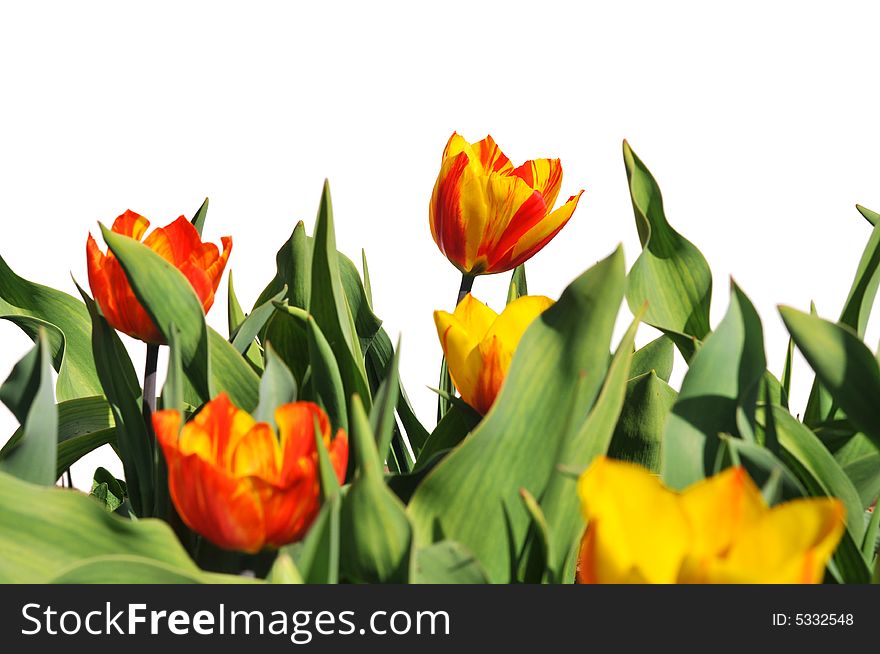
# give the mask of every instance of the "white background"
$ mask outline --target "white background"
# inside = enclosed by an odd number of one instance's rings
[[[370,262],[375,308],[393,337],[403,333],[402,376],[423,422],[433,424],[439,349],[432,319],[433,309],[451,309],[460,277],[431,241],[426,211],[444,143],[454,129],[472,141],[491,133],[514,162],[541,156],[561,157],[565,173],[561,197],[587,189],[571,222],[527,267],[530,291],[556,297],[568,282],[623,241],[630,266],[639,250],[620,150],[625,137],[660,181],[670,222],[705,253],[714,273],[713,326],[727,309],[729,275],[735,277],[763,315],[770,369],[780,373],[788,339],[775,308],[781,302],[805,309],[815,300],[823,317],[837,318],[870,228],[854,209],[855,202],[880,209],[880,132],[878,126],[877,54],[878,12],[870,3],[738,2],[725,9],[702,2],[654,3],[462,2],[448,0],[432,3],[29,2],[0,7],[0,254],[23,277],[75,293],[70,274],[86,284],[85,241],[88,232],[130,207],[162,226],[182,213],[191,216],[206,195],[212,200],[205,237],[234,236],[231,264],[239,297],[248,309],[274,271],[274,253],[300,218],[312,227],[323,178],[331,179],[339,248],[357,261],[363,246]],[[0,321],[0,379],[31,346],[13,324]],[[503,305],[508,276],[478,279],[474,293],[496,309]],[[96,464],[120,471],[109,452],[100,452],[74,466],[75,483],[87,488]],[[800,358],[795,372],[794,409],[803,408],[812,375]],[[225,333],[225,279],[208,321]],[[0,443],[16,428],[12,415],[0,407]],[[144,345],[127,340],[137,368],[142,368]],[[645,327],[640,343],[654,336]]]

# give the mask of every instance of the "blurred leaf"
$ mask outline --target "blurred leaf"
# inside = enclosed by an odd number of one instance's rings
[[[610,365],[601,390],[587,418],[561,446],[559,461],[564,465],[577,468],[586,468],[596,457],[607,453],[624,401],[636,332],[642,315],[637,314],[618,346]],[[558,582],[566,565],[565,558],[582,533],[584,525],[579,512],[580,503],[576,490],[576,481],[556,469],[539,501],[547,524],[552,549],[547,552],[546,561],[551,580]],[[527,564],[532,566],[526,574],[526,581],[538,580],[538,574],[534,567],[535,562],[526,558]]]
[[[781,385],[783,390],[782,403],[781,403],[783,407],[788,408],[788,399],[790,395],[793,362],[794,346],[794,341],[789,337],[786,355],[781,381]]]
[[[168,565],[194,575],[200,574],[167,524],[154,519],[126,520],[112,515],[86,495],[72,490],[42,487],[24,482],[4,473],[0,473],[0,513],[4,518],[0,536],[0,583],[46,583],[72,566],[99,556],[114,555],[137,556]]]
[[[652,371],[664,382],[668,382],[672,372],[674,360],[674,343],[667,335],[663,335],[635,351],[630,368],[630,379],[638,377]]]
[[[420,584],[483,584],[488,583],[488,577],[479,562],[469,550],[458,542],[444,540],[419,549],[415,552],[411,583]]]
[[[339,579],[340,533],[340,517],[341,495],[335,494],[326,499],[317,517],[303,540],[299,543],[281,548],[281,552],[286,552],[292,557],[306,584],[337,584]]]
[[[353,448],[357,460],[356,476],[343,500],[341,518],[341,555],[340,562],[345,578],[351,581],[365,583],[402,583],[407,580],[412,531],[404,506],[383,481],[382,464],[376,446],[376,440],[359,396],[352,398],[351,413]]]
[[[653,472],[660,472],[660,454],[665,424],[678,393],[652,371],[628,380],[624,402],[609,449],[609,456],[618,459],[630,461],[640,464]]]
[[[102,393],[91,352],[89,316],[85,306],[70,295],[54,289],[28,281],[16,275],[0,256],[0,317],[11,321],[18,325],[32,340],[36,341],[40,327],[47,327],[52,353],[52,365],[59,374],[56,390],[58,400],[62,401],[82,396],[94,396]]]
[[[880,396],[880,369],[874,356],[854,332],[848,327],[832,323],[787,307],[779,307],[782,318],[793,339],[817,375],[818,379],[857,428],[868,436],[876,445],[880,446],[880,414],[877,410],[877,403]]]
[[[22,435],[18,443],[0,462],[0,470],[25,481],[52,486],[58,478],[56,468],[58,417],[54,399],[50,349],[46,334],[41,332],[33,349],[14,366],[8,378],[0,387],[0,398],[22,425]]]
[[[727,313],[715,332],[708,337],[693,358],[666,425],[661,454],[661,474],[666,484],[675,489],[681,489],[703,478],[715,469],[719,452],[719,433],[727,433],[754,441],[754,412],[761,379],[766,369],[762,325],[754,307],[739,287],[732,283],[730,304]]]
[[[191,222],[196,229],[201,237],[206,219],[209,203],[207,196],[191,220]]]
[[[647,301],[648,306],[644,321],[669,335],[679,348],[687,361],[694,354],[694,339],[702,340],[710,333],[709,314],[712,286],[711,272],[705,259],[698,249],[669,225],[665,216],[660,189],[652,175],[624,140],[623,153],[636,224],[643,250],[630,271],[626,297],[633,314]]]
[[[513,270],[511,281],[508,288],[507,305],[520,297],[528,295],[527,281],[526,277],[525,264],[521,264]]]
[[[252,416],[259,422],[266,422],[278,433],[278,427],[275,421],[275,412],[278,407],[295,401],[297,397],[297,385],[292,374],[285,364],[274,352],[271,345],[267,345],[265,352],[266,356],[266,367],[260,382],[259,402]]]
[[[714,474],[732,465],[742,465],[758,486],[763,488],[769,482],[781,484],[781,500],[789,500],[809,495],[807,489],[797,476],[778,458],[769,450],[754,442],[749,441],[723,434],[720,439],[732,453],[734,458],[732,461],[720,460],[713,473]]]
[[[445,539],[454,539],[470,549],[481,562],[492,582],[507,582],[515,575],[516,557],[521,550],[531,521],[518,496],[521,487],[540,498],[560,460],[571,425],[581,425],[599,392],[607,368],[610,338],[623,294],[625,279],[623,251],[619,250],[583,274],[566,289],[559,301],[532,323],[521,340],[498,398],[478,427],[425,477],[407,506],[419,546]]]
[[[258,583],[257,580],[241,576],[219,574],[183,568],[145,557],[122,554],[106,555],[84,559],[65,569],[57,576],[47,581],[53,584],[193,584],[210,583],[225,584]]]
[[[280,551],[278,554],[266,579],[267,583],[278,584],[303,584],[304,582],[301,574],[295,565],[291,556],[284,551]]]
[[[112,412],[117,429],[116,444],[122,462],[133,512],[140,517],[149,516],[154,507],[153,480],[153,454],[150,438],[145,427],[141,405],[142,393],[138,379],[128,354],[118,335],[100,314],[97,306],[84,290],[77,285],[93,321],[92,332],[93,356],[105,395]]]

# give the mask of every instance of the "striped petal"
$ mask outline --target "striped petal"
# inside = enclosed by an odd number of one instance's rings
[[[150,223],[146,218],[130,210],[127,210],[115,219],[111,229],[115,233],[130,237],[136,240],[140,241]]]
[[[533,189],[541,193],[548,210],[553,209],[560,190],[563,176],[561,161],[557,159],[538,159],[526,162],[514,170],[513,174],[521,178]]]

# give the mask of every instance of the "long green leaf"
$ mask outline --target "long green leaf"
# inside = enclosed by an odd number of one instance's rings
[[[534,321],[522,338],[497,400],[478,427],[422,480],[407,508],[414,526],[418,547],[448,538],[459,542],[475,554],[493,582],[509,581],[515,576],[516,554],[521,551],[531,520],[522,506],[519,492],[522,487],[540,498],[559,462],[570,425],[580,425],[598,394],[607,369],[610,337],[623,294],[625,280],[623,252],[619,249],[571,283],[557,303]]]

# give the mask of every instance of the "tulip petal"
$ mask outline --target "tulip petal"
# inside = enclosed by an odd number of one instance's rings
[[[497,319],[499,315],[484,303],[476,299],[471,293],[467,293],[458,304],[455,309],[453,315],[459,320],[466,331],[472,335],[477,341],[483,338]]]
[[[514,268],[527,260],[546,245],[565,225],[571,217],[583,192],[581,190],[577,195],[570,197],[566,203],[551,213],[543,220],[521,236],[516,242],[512,243],[505,241],[504,246],[511,245],[510,249],[498,248],[499,257],[490,261],[490,269],[508,270]]]
[[[494,321],[486,333],[484,339],[498,338],[503,347],[512,354],[518,345],[525,331],[538,316],[555,303],[549,297],[537,296],[523,296],[508,304],[502,312]]]
[[[513,172],[513,165],[491,136],[487,135],[483,140],[470,144],[459,134],[453,133],[446,145],[443,155],[444,160],[450,157],[454,157],[463,152],[467,154],[469,160],[479,165],[481,169],[487,172]]]
[[[146,218],[130,210],[127,210],[115,219],[111,229],[115,233],[130,237],[136,240],[140,241],[150,223]]]
[[[548,210],[553,208],[559,193],[563,176],[561,161],[557,159],[536,159],[525,163],[515,169],[512,174],[521,178],[532,188],[541,194]]]
[[[727,557],[709,573],[711,582],[818,583],[822,581],[824,569],[842,536],[845,525],[845,512],[842,502],[833,498],[805,498],[787,502],[768,511],[757,521],[745,527],[735,540]]]
[[[191,253],[201,248],[202,243],[197,230],[185,216],[180,216],[167,226],[154,229],[144,240],[144,244],[171,263],[178,267],[185,262],[189,261]]]
[[[275,420],[280,433],[283,462],[278,483],[283,486],[290,484],[295,477],[302,475],[301,460],[311,459],[316,447],[314,437],[315,422],[325,443],[329,442],[330,434],[330,425],[328,416],[319,406],[311,402],[296,402],[283,405],[275,410]]]
[[[579,478],[577,488],[581,501],[583,514],[588,523],[589,557],[581,561],[579,565],[583,579],[590,583],[627,583],[636,580],[652,583],[671,583],[675,581],[688,543],[689,525],[674,493],[662,486],[658,478],[640,466],[599,456]]]
[[[480,341],[497,316],[489,307],[475,299],[471,294],[467,294],[457,306],[454,314],[435,310],[434,318],[442,348],[446,357],[448,369],[453,382],[465,401],[474,406],[472,400],[477,397],[479,380],[483,363],[477,348]]]
[[[477,191],[471,191],[473,185],[468,185],[468,174],[464,173],[461,193],[464,219],[469,222],[471,214],[481,213],[486,218],[479,224],[467,223],[468,243],[468,255],[478,268],[483,268],[487,271],[500,272],[494,264],[499,254],[507,251],[526,234],[540,225],[547,215],[548,208],[541,194],[533,190],[525,181],[518,177],[493,174],[481,179],[485,186]]]
[[[251,476],[259,478],[271,483],[275,483],[278,477],[278,473],[281,456],[281,451],[276,437],[271,427],[266,423],[261,422],[254,425],[245,435],[238,439],[230,449],[230,471],[232,476],[239,478]]]
[[[727,552],[737,535],[745,526],[753,524],[760,519],[767,509],[761,493],[745,470],[740,467],[731,467],[718,474],[694,484],[686,489],[680,497],[681,504],[692,526],[691,555],[697,557],[717,557]]]
[[[432,197],[429,206],[429,219],[432,235],[441,252],[463,272],[469,272],[465,260],[466,252],[466,239],[467,231],[461,204],[461,191],[462,177],[470,164],[466,153],[460,153],[457,156],[444,160],[432,193]]]
[[[200,456],[226,470],[232,470],[231,460],[237,442],[251,431],[256,423],[250,415],[233,404],[225,393],[220,393],[216,398],[207,403],[195,417],[185,425],[181,434],[181,449],[187,452],[198,452]],[[201,442],[206,435],[210,442],[210,449],[206,452]]]

